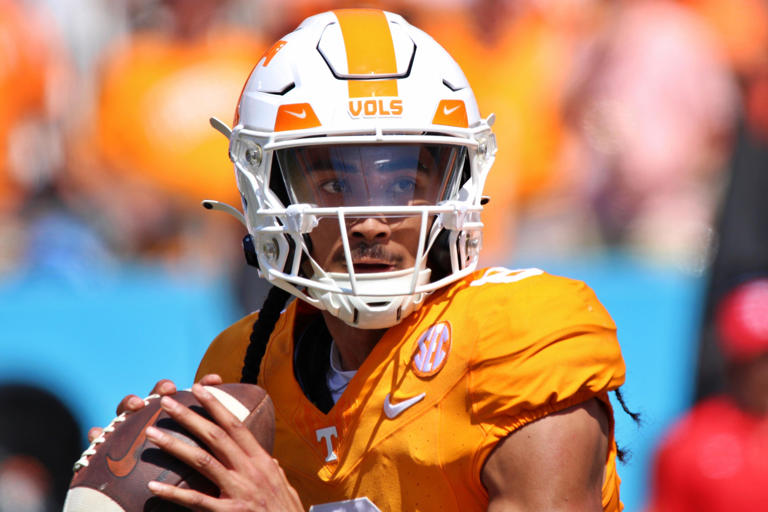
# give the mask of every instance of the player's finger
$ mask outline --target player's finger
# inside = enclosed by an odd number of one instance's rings
[[[217,510],[217,500],[211,496],[189,489],[182,489],[175,486],[151,480],[148,484],[150,491],[157,496],[192,510],[200,512],[213,512]]]
[[[262,448],[253,435],[243,423],[208,391],[204,387],[199,384],[192,385],[192,392],[198,400],[209,413],[215,422],[224,429],[244,452],[250,457],[270,458],[266,451]]]
[[[151,394],[161,395],[162,396],[176,393],[177,389],[175,383],[168,379],[160,379],[155,385],[151,392]]]
[[[103,434],[103,429],[99,427],[92,427],[88,432],[88,439],[89,443],[91,443],[98,437]]]
[[[206,374],[197,382],[204,386],[209,385],[215,385],[222,384],[223,380],[221,376],[217,374]]]
[[[131,394],[124,397],[118,405],[116,411],[118,415],[124,412],[133,412],[142,408],[146,405],[143,399],[133,394]],[[156,383],[150,394],[159,395],[166,395],[176,393],[177,389],[173,381],[166,379],[162,379]]]
[[[161,406],[166,413],[180,425],[204,443],[213,453],[215,457],[228,467],[237,469],[241,469],[247,464],[246,455],[233,439],[224,429],[171,398],[166,396],[161,399]]]
[[[153,426],[149,426],[145,431],[148,439],[164,451],[175,457],[197,471],[210,480],[220,488],[228,485],[230,480],[227,468],[222,465],[212,454],[199,447],[179,439]]]
[[[124,412],[133,412],[143,408],[145,404],[144,400],[139,397],[135,395],[131,394],[124,397],[120,402],[117,407],[116,411],[118,416]]]

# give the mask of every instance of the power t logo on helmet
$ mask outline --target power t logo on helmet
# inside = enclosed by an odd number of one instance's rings
[[[270,282],[357,328],[375,329],[393,326],[421,306],[426,294],[470,274],[476,268],[481,240],[482,189],[497,150],[489,119],[481,119],[473,93],[459,66],[437,42],[396,14],[370,9],[342,9],[310,17],[270,49],[254,69],[241,94],[233,130],[218,126],[228,137],[245,214],[210,200],[206,205],[233,213],[243,221],[251,235],[260,274]]]

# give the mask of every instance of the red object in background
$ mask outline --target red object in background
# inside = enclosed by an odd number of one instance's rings
[[[766,65],[764,70],[749,78],[745,93],[745,113],[748,126],[751,132],[761,140],[763,144],[768,145],[768,65]]]
[[[740,409],[729,398],[717,397],[701,403],[674,427],[661,446],[653,475],[653,494],[649,512],[719,512],[768,510],[768,427],[768,419],[748,414]]]
[[[716,311],[716,323],[721,349],[730,360],[738,361],[752,358],[764,352],[768,352],[768,278],[752,280],[737,287],[721,300]]]

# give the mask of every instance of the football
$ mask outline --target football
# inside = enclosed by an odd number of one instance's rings
[[[68,491],[63,512],[166,512],[184,510],[176,505],[155,497],[147,487],[149,481],[156,480],[186,488],[191,488],[212,495],[218,495],[218,489],[198,472],[164,452],[146,439],[146,426],[153,425],[186,442],[207,448],[182,428],[164,412],[160,405],[159,395],[152,395],[145,399],[146,406],[138,411],[119,415],[104,430],[103,434],[92,443],[75,464],[75,472]],[[233,383],[205,387],[251,431],[264,449],[271,453],[274,439],[274,410],[271,400],[265,391],[257,385]],[[191,392],[186,390],[177,392],[172,398],[202,415],[210,418]]]

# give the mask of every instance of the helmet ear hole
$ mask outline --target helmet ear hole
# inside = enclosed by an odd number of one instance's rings
[[[246,261],[249,266],[252,266],[258,269],[259,267],[257,254],[255,249],[255,245],[251,234],[246,234],[242,241],[243,249]]]
[[[259,265],[257,252],[252,234],[248,234],[243,237],[242,243],[245,259],[247,264],[261,270]],[[286,272],[290,272],[290,266],[296,249],[296,245],[291,237],[286,236],[289,246],[289,251],[285,267],[282,271]],[[304,235],[304,240],[306,245],[311,253],[311,240],[308,235]],[[306,255],[302,255],[302,264],[307,257]]]

